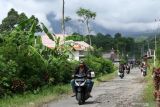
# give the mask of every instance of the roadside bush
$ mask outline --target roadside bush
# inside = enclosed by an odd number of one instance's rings
[[[5,92],[5,91],[1,86],[0,89],[0,98],[2,98],[4,96]]]
[[[85,58],[85,62],[89,67],[91,70],[92,68],[93,72],[94,70],[97,75],[108,73],[112,73],[114,70],[114,66],[111,61],[104,59],[101,57],[90,56],[92,55],[88,56],[89,57]]]
[[[15,93],[23,93],[25,91],[26,87],[25,83],[23,83],[25,82],[19,79],[15,79],[13,80],[12,81],[11,86],[11,90]]]
[[[66,59],[57,58],[53,58],[49,65],[49,70],[50,78],[54,78],[54,84],[61,83],[68,83],[71,79],[72,72],[76,65],[76,62],[71,62]]]

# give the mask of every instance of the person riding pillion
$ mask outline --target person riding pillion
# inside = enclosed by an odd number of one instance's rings
[[[74,76],[78,74],[82,74],[87,76],[88,78],[86,84],[89,96],[91,97],[90,93],[91,93],[93,85],[94,85],[94,83],[91,78],[91,74],[89,69],[86,64],[82,61],[81,60],[79,66],[75,68],[74,74],[71,76]],[[72,88],[74,95],[71,97],[75,96],[75,80],[73,79],[72,78],[71,83]]]

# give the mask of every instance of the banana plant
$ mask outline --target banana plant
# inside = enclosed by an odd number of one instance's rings
[[[55,42],[55,46],[53,50],[53,52],[56,58],[57,57],[64,56],[68,53],[71,53],[71,49],[72,49],[71,45],[65,44],[66,43],[62,44],[60,42],[60,37],[55,37],[57,36],[53,33],[52,35],[43,23],[42,24],[42,28],[43,30],[51,40]]]

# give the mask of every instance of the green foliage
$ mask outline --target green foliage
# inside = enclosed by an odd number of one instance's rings
[[[148,103],[150,107],[154,107],[155,105],[154,90],[155,92],[154,88],[154,84],[152,76],[153,65],[150,63],[151,67],[150,65],[150,68],[148,68],[149,71],[147,77],[145,79],[146,84],[143,94],[143,98],[144,102],[147,102]]]
[[[111,61],[105,59],[101,57],[98,57],[92,56],[91,55],[89,56],[84,60],[85,62],[89,67],[90,68],[94,71],[95,71],[96,75],[99,75],[113,72],[114,70],[114,66]]]
[[[90,42],[87,38],[91,37],[93,46],[94,46],[94,50],[93,54],[97,56],[100,56],[102,52],[110,52],[112,49],[113,48],[119,55],[124,57],[125,60],[126,58],[127,53],[128,55],[129,58],[135,56],[139,58],[140,58],[140,51],[139,49],[141,48],[141,44],[136,43],[134,40],[134,38],[128,37],[123,37],[120,33],[116,33],[114,37],[113,37],[109,34],[103,35],[105,34],[99,33],[98,33],[95,35],[90,35],[84,36],[77,33],[75,33],[70,36],[66,37],[66,40],[82,41],[86,41],[87,43],[91,43]]]
[[[85,41],[85,37],[82,35],[70,35],[72,36],[67,36],[66,39],[67,40],[80,41]]]
[[[80,8],[78,8],[80,9],[76,11],[78,12],[76,12],[78,16],[84,18],[81,20],[85,22],[86,20],[86,22],[90,20],[91,19],[95,19],[96,15],[96,12],[93,12],[88,9]]]
[[[4,32],[3,42],[1,43],[0,50],[0,69],[1,67],[0,74],[0,97],[4,96],[5,95],[10,95],[14,93],[22,93],[25,91],[32,91],[35,93],[37,93],[41,87],[45,85],[49,85],[61,83],[67,83],[70,81],[71,77],[72,71],[75,67],[76,62],[70,62],[68,61],[65,53],[67,52],[69,46],[67,45],[61,46],[59,42],[61,38],[56,38],[52,39],[55,40],[56,44],[55,49],[51,49],[43,48],[40,41],[40,45],[36,45],[34,44],[36,28],[36,20],[32,19],[28,19],[18,25],[10,32],[6,34]],[[51,36],[51,32],[50,34],[48,30],[42,23],[43,30],[48,34],[46,35]],[[32,23],[32,24],[28,29],[30,30],[25,30],[24,28],[28,27],[28,23]],[[39,37],[35,38],[38,39]]]
[[[17,20],[19,16],[17,12],[18,11],[16,11],[13,9],[12,9],[8,12],[8,16],[7,17],[3,19],[2,24],[0,26],[0,32],[5,31],[9,31],[13,29],[14,27],[18,22]]]
[[[35,21],[36,29],[35,28],[36,32],[41,32],[42,31],[39,25],[38,26],[39,20],[34,16],[32,16],[29,18],[25,15],[25,13],[18,14],[18,12],[13,9],[11,9],[8,13],[7,17],[2,20],[2,24],[0,24],[0,33],[8,32],[13,30],[17,25],[22,23],[26,21],[26,20],[31,19]],[[27,26],[24,26],[23,30],[29,30],[29,29],[32,25],[34,23],[27,23]]]
[[[96,15],[96,12],[93,12],[88,9],[80,8],[79,8],[76,13],[77,13],[77,14],[81,19],[78,20],[80,21],[85,24],[86,24],[87,29],[88,33],[89,34],[90,34],[91,30],[89,26],[90,21],[95,19]],[[88,34],[89,40],[89,44],[92,45],[92,43],[90,35],[89,36]]]
[[[100,33],[96,34],[98,35],[91,35],[92,42],[95,46],[96,45],[97,48],[101,48],[102,46],[103,50],[104,51],[110,51],[113,47],[114,49],[114,40],[111,35],[108,34],[104,35]]]
[[[17,12],[13,10],[11,10],[8,14],[6,27],[12,25],[6,29],[5,27],[4,31],[8,31],[6,32],[0,33],[0,97],[6,96],[7,95],[11,95],[11,96],[18,93],[23,93],[27,91],[31,91],[35,94],[39,92],[44,86],[48,86],[58,84],[70,83],[72,72],[74,70],[78,63],[72,61],[68,61],[68,54],[71,50],[71,46],[67,44],[60,44],[60,38],[56,38],[53,33],[52,35],[45,26],[43,23],[41,29],[47,34],[49,38],[55,41],[55,47],[54,49],[50,49],[46,47],[42,46],[41,39],[39,36],[35,36],[35,34],[38,30],[37,27],[40,27],[37,19],[33,16],[30,18],[28,20],[24,13],[20,14],[20,17]],[[94,70],[95,70],[97,74],[108,73],[113,71],[113,66],[111,62],[107,61],[100,57],[99,58],[94,56],[89,56],[86,60],[88,65]],[[15,15],[16,17],[16,13],[19,20],[14,20],[15,22],[16,23],[11,23],[8,18],[10,17],[14,18],[13,17],[9,15]],[[59,93],[63,93],[63,90],[58,90]],[[39,41],[35,45],[35,39]],[[3,24],[3,22],[1,26],[2,28]]]

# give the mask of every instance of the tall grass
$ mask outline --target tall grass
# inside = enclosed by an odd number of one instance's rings
[[[152,64],[149,70],[148,69],[148,74],[146,78],[145,77],[146,84],[147,82],[145,89],[144,88],[143,98],[144,102],[148,103],[149,105],[149,107],[155,107],[155,102],[153,92],[154,94],[154,87],[152,75],[152,70],[153,66]]]

